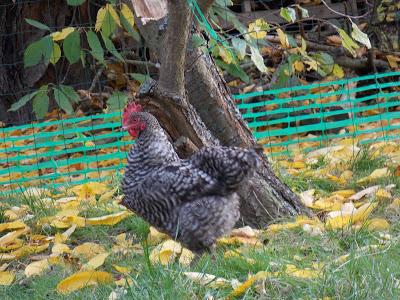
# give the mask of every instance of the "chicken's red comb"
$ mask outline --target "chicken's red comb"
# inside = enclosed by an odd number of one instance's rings
[[[122,119],[123,117],[123,121],[125,120],[126,122],[129,118],[129,115],[134,112],[141,112],[143,110],[141,105],[135,102],[131,102],[127,104],[127,105],[124,109]]]

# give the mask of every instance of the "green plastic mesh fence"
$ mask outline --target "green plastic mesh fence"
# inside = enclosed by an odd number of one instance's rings
[[[400,139],[400,81],[391,81],[385,80],[400,76],[400,71],[308,85],[237,95],[233,96],[259,143],[265,147],[265,152],[271,155],[290,155],[292,145],[305,151],[323,146],[336,139],[350,137],[363,143]],[[72,183],[76,184],[116,177],[125,164],[126,154],[133,142],[121,128],[121,116],[120,112],[84,117],[56,120],[41,123],[4,128],[0,128],[0,138],[2,142],[0,146],[0,182],[3,194],[21,191],[30,186],[57,187]]]

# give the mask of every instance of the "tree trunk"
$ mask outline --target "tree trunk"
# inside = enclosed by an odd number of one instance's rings
[[[146,86],[139,94],[149,96],[147,103],[150,110],[158,116],[162,124],[173,140],[180,140],[184,137],[188,138],[193,146],[184,148],[185,153],[179,153],[185,156],[197,148],[218,144],[250,148],[254,148],[257,144],[245,122],[236,108],[223,79],[220,75],[215,64],[210,55],[192,47],[189,39],[187,37],[191,23],[187,22],[190,11],[186,0],[168,1],[168,23],[166,31],[162,29],[166,19],[147,21],[145,25],[138,20],[139,30],[146,40],[148,46],[153,53],[162,63],[160,71],[160,82],[150,87]],[[275,176],[270,167],[266,157],[260,156],[263,162],[256,174],[240,191],[241,201],[241,213],[243,224],[259,227],[264,226],[276,218],[303,213],[310,214],[309,210],[303,207],[294,193]],[[155,0],[133,1],[133,6],[150,2]],[[185,82],[184,91],[180,79],[184,75]],[[189,40],[189,47],[181,47],[186,40]],[[211,1],[207,1],[202,3],[206,8]],[[148,19],[152,19],[151,12],[149,12]],[[182,119],[185,126],[180,127]],[[160,12],[156,11],[159,19]]]

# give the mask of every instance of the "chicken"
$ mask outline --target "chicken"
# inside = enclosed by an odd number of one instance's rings
[[[124,196],[122,204],[133,211],[159,230],[169,235],[194,252],[199,253],[212,250],[215,244],[216,239],[230,232],[239,218],[239,198],[237,192],[239,185],[247,179],[257,167],[259,162],[257,155],[253,150],[231,147],[207,147],[200,150],[188,159],[180,159],[157,120],[152,114],[142,111],[141,106],[135,103],[130,103],[125,110],[123,116],[123,125],[136,141],[128,155],[127,164],[122,184]]]

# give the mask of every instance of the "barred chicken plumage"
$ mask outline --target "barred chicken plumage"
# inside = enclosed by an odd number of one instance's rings
[[[237,192],[239,185],[249,177],[258,165],[258,159],[256,153],[252,150],[230,147],[208,147],[200,150],[188,159],[180,159],[157,120],[152,114],[142,111],[140,105],[131,102],[126,108],[123,115],[123,125],[128,131],[132,137],[137,138],[135,144],[130,150],[122,186],[124,197],[122,204],[139,215],[159,230],[171,236],[191,250],[200,253],[211,250],[214,246],[216,239],[230,232],[239,218],[239,198]]]

